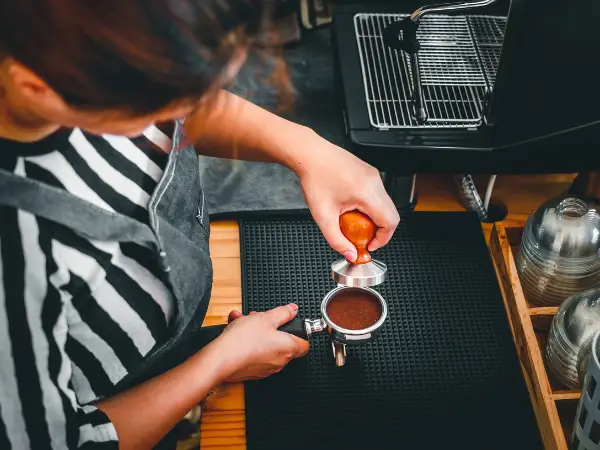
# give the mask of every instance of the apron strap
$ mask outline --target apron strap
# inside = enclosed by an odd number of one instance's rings
[[[157,240],[150,227],[136,220],[118,213],[107,211],[81,199],[61,189],[19,176],[0,168],[0,204],[22,210],[64,226],[91,240],[130,242],[138,243],[152,249],[157,249]]]

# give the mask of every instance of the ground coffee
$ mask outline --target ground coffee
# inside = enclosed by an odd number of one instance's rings
[[[374,295],[366,291],[359,289],[344,289],[328,301],[326,309],[330,320],[339,327],[351,330],[359,330],[367,328],[373,325],[378,321],[382,314],[382,306],[380,300]]]

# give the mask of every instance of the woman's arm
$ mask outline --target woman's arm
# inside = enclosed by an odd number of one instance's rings
[[[152,449],[177,423],[191,408],[205,398],[209,390],[225,381],[239,381],[262,378],[280,370],[292,359],[305,355],[309,348],[309,343],[289,334],[277,331],[279,327],[294,318],[297,312],[297,306],[288,304],[266,312],[238,318],[226,328],[222,335],[184,363],[168,372],[112,398],[100,402],[97,407],[107,415],[117,431],[120,450]]]
[[[115,428],[119,442],[119,449],[149,449],[154,447],[193,407],[206,397],[210,390],[223,382],[225,375],[221,357],[209,346],[179,366],[164,374],[114,397],[104,400],[95,406],[107,415]]]
[[[301,169],[302,161],[312,157],[312,150],[324,141],[311,129],[286,120],[228,91],[221,90],[202,107],[186,118],[184,126],[188,137],[201,155],[233,159],[264,162],[277,162],[297,172]],[[302,143],[305,151],[299,152],[297,146],[290,143]]]
[[[307,203],[314,218],[331,247],[351,261],[356,260],[356,249],[343,235],[339,226],[339,216],[345,212],[357,209],[370,216],[378,227],[376,236],[369,245],[369,250],[373,251],[385,245],[391,238],[399,222],[399,216],[397,210],[384,188],[379,172],[347,151],[327,141],[308,128],[286,120],[226,91],[220,91],[215,98],[186,119],[185,126],[187,135],[200,154],[217,157],[281,163],[292,170],[299,176]]]

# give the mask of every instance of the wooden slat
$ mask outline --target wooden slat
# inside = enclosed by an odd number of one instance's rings
[[[529,314],[532,316],[555,316],[558,311],[558,307],[533,307],[529,309]]]
[[[225,447],[229,448],[233,445],[241,446],[245,446],[246,440],[245,436],[233,436],[229,434],[222,434],[216,437],[206,437],[202,435],[201,436],[200,448],[203,450],[215,447]]]
[[[563,391],[555,391],[552,393],[552,397],[555,401],[568,400],[579,400],[581,396],[582,392],[581,390],[567,390]]]
[[[239,233],[239,229],[237,221],[220,221],[211,225],[211,235],[210,242],[211,256],[214,258],[240,258]]]
[[[212,430],[210,431],[219,430],[243,430],[242,426],[245,420],[245,415],[236,416],[234,419],[229,419],[226,421],[220,421],[210,422],[211,415],[203,420],[202,427],[203,432],[207,430]]]

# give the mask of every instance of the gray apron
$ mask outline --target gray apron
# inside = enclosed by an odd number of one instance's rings
[[[105,399],[168,370],[182,362],[220,334],[224,327],[206,327],[201,329],[210,298],[213,272],[209,252],[209,220],[203,192],[201,188],[197,155],[192,146],[182,146],[182,124],[176,123],[172,148],[162,177],[155,189],[148,206],[150,226],[123,215],[101,209],[65,191],[0,169],[0,205],[11,206],[65,226],[86,238],[101,241],[131,242],[150,248],[158,260],[163,272],[163,279],[176,301],[177,312],[170,326],[169,338],[151,351],[140,367],[130,373],[116,385],[113,392],[104,394]]]

